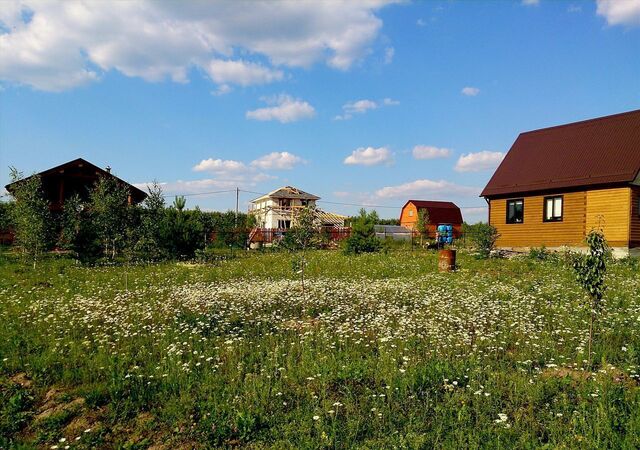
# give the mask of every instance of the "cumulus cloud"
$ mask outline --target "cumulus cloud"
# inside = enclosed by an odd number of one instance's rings
[[[294,122],[299,120],[311,118],[315,116],[315,109],[308,102],[297,99],[287,95],[281,95],[273,98],[262,98],[265,103],[275,105],[248,111],[245,114],[246,118],[261,121],[267,121],[276,120],[282,123]]]
[[[272,152],[247,163],[235,160],[226,160],[219,158],[208,158],[202,160],[191,169],[195,172],[207,172],[215,177],[196,180],[182,180],[160,183],[165,193],[176,194],[199,194],[217,190],[230,189],[237,187],[251,187],[263,182],[279,178],[263,171],[291,169],[295,166],[305,162],[302,158],[289,152]],[[148,183],[139,183],[135,186],[145,189]]]
[[[462,172],[476,172],[495,169],[501,162],[505,155],[504,153],[495,151],[480,151],[480,152],[464,154],[460,156],[454,168],[455,171]]]
[[[522,4],[526,6],[535,6],[539,5],[540,1],[541,0],[522,0]]]
[[[231,83],[243,86],[269,83],[282,80],[285,74],[280,70],[274,70],[259,64],[240,60],[223,60],[217,59],[209,62],[204,68],[206,72],[214,82],[223,85],[227,85]]]
[[[419,179],[414,181],[398,185],[384,187],[374,192],[375,197],[382,199],[396,198],[403,199],[413,197],[428,196],[445,196],[449,197],[454,196],[477,196],[481,190],[479,188],[459,185],[448,181],[442,180]]]
[[[334,117],[334,120],[349,120],[356,114],[363,114],[369,111],[377,109],[383,106],[392,106],[397,105],[401,102],[389,98],[385,98],[380,102],[368,99],[363,99],[346,103],[342,107],[343,113]]]
[[[384,62],[385,64],[389,64],[392,63],[395,53],[395,49],[392,47],[388,47],[385,49]]]
[[[636,26],[640,25],[640,0],[597,0],[597,14],[604,17],[609,25],[619,25]]]
[[[364,99],[353,102],[350,102],[344,105],[343,106],[343,110],[347,113],[351,114],[358,113],[364,113],[370,110],[378,108],[378,104],[375,101]]]
[[[297,165],[304,162],[303,158],[288,152],[285,151],[281,152],[272,152],[251,162],[251,166],[261,169],[266,170],[276,169],[281,170],[286,170],[291,169]]]
[[[464,221],[468,223],[486,222],[488,218],[488,206],[479,206],[477,207],[461,207],[461,209]]]
[[[218,86],[216,90],[212,91],[211,92],[212,95],[219,96],[224,95],[230,93],[233,89],[227,84],[223,84]]]
[[[476,215],[487,214],[488,208],[487,206],[481,206],[477,207],[463,207],[461,208],[465,215]]]
[[[476,96],[480,93],[480,89],[476,87],[474,87],[466,86],[468,87],[464,87],[461,91],[462,94],[466,96]]]
[[[115,70],[127,76],[142,78],[149,81],[171,80],[182,83],[190,81],[188,75],[192,67],[200,68],[214,80],[241,85],[279,81],[283,75],[277,66],[308,67],[318,62],[340,70],[347,70],[371,52],[371,47],[382,27],[382,21],[376,14],[389,1],[280,2],[276,5],[270,1],[253,1],[249,9],[244,2],[228,1],[206,2],[172,2],[145,0],[133,2],[43,2],[35,0],[10,0],[3,2],[0,11],[0,79],[49,91],[60,91],[98,80],[106,71]],[[266,61],[271,67],[240,59],[238,55],[251,55]]]
[[[209,178],[205,179],[195,180],[181,180],[166,182],[162,182],[158,183],[161,187],[165,195],[196,194],[217,190],[223,190],[235,188],[238,184],[238,180],[224,180]],[[145,190],[150,183],[133,184],[138,188]]]
[[[431,146],[423,145],[417,145],[413,148],[412,153],[414,158],[420,160],[424,160],[442,158],[446,158],[452,155],[452,151],[447,148]]]
[[[250,176],[239,175],[231,178],[209,178],[194,180],[188,180],[166,181],[159,183],[165,195],[191,195],[196,194],[200,195],[221,190],[231,190],[237,187],[242,188],[248,188],[255,187],[258,183],[271,180],[278,178],[267,174],[266,174],[257,174]],[[135,183],[134,186],[146,191],[148,186],[152,183],[149,182],[145,183]]]
[[[210,158],[204,159],[193,167],[193,172],[207,172],[212,173],[218,176],[218,180],[223,179],[236,179],[239,177],[250,176],[254,177],[264,175],[255,172],[258,170],[281,170],[292,169],[297,165],[306,162],[301,157],[288,152],[272,152],[254,160],[247,164],[241,161],[236,161],[232,159]]]
[[[245,171],[247,167],[245,164],[239,161],[231,160],[226,160],[209,158],[202,161],[193,167],[193,170],[197,172],[207,172],[228,173]]]
[[[385,163],[390,163],[392,159],[392,154],[387,148],[383,147],[376,148],[370,147],[362,147],[355,150],[344,160],[344,164],[351,165],[361,165],[368,166],[377,165]]]

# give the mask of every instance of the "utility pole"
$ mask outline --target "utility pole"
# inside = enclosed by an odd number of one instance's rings
[[[236,187],[236,199],[235,218],[235,225],[237,228],[238,222],[239,204],[239,189],[240,188]]]

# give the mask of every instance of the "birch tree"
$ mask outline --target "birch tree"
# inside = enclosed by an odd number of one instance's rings
[[[128,214],[128,203],[129,191],[127,187],[117,182],[116,178],[108,177],[101,177],[96,183],[90,195],[91,200],[90,205],[92,211],[94,224],[97,233],[102,243],[105,256],[112,259],[116,256],[118,248],[124,243],[125,237]]]
[[[34,269],[40,256],[46,249],[50,232],[51,218],[48,203],[43,194],[40,175],[35,174],[26,178],[16,168],[11,168],[10,176],[12,183],[16,183],[13,187],[11,194],[15,202],[11,212],[15,235],[15,243],[19,248],[26,259],[32,261]]]

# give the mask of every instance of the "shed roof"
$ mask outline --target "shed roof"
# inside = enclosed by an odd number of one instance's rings
[[[347,216],[337,214],[328,212],[316,208],[315,213],[315,217],[324,225],[344,226],[345,221],[347,218]]]
[[[460,208],[455,203],[446,201],[408,200],[402,209],[404,209],[408,204],[412,203],[418,210],[423,209],[427,209],[430,223],[437,224],[446,223],[457,224],[461,224],[463,220]]]
[[[628,112],[562,125],[521,133],[480,195],[487,197],[548,190],[625,183],[630,183],[638,177],[640,170],[640,109]]]

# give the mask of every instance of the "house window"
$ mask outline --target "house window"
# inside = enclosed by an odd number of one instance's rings
[[[413,210],[410,210],[408,213],[409,216],[412,217],[413,217]]]
[[[563,196],[554,196],[552,197],[545,197],[544,202],[544,221],[547,222],[562,221],[563,215]]]
[[[524,199],[514,199],[512,200],[507,200],[507,211],[506,224],[516,224],[523,223],[524,219]]]

